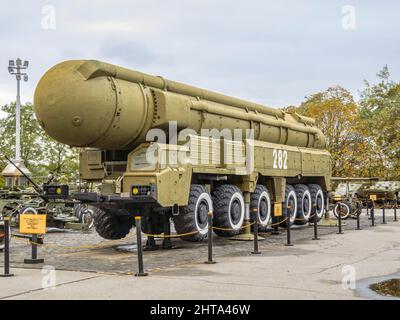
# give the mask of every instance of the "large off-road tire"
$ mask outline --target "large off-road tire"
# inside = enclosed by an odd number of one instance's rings
[[[293,186],[288,184],[286,185],[285,194],[285,204],[283,208],[283,216],[282,216],[280,221],[282,221],[288,217],[290,225],[291,226],[295,223],[297,214],[297,209],[298,205],[297,202],[297,198],[295,190]],[[286,228],[288,224],[288,223],[287,219],[286,221],[281,223],[280,226]]]
[[[218,236],[225,237],[230,237],[239,234],[243,225],[245,214],[245,210],[243,194],[237,186],[231,185],[221,185],[213,192],[214,214],[213,221],[214,231]],[[225,229],[227,230],[220,230]]]
[[[134,218],[130,216],[126,215],[118,215],[114,213],[112,209],[104,208],[94,208],[94,225],[96,230],[99,235],[105,239],[112,240],[116,240],[121,239],[127,236],[134,224]]]
[[[311,194],[309,189],[307,185],[301,184],[296,184],[294,187],[295,192],[297,197],[297,210],[296,219],[294,223],[297,225],[303,225],[307,223],[308,222],[311,215],[312,205]]]
[[[186,241],[197,242],[201,241],[207,237],[208,227],[208,213],[213,211],[213,205],[211,197],[204,186],[195,184],[191,185],[188,205],[183,208],[178,215],[173,217],[175,227],[177,234],[183,234],[197,232],[193,234],[181,237],[182,240]]]
[[[256,210],[257,212],[257,216],[258,224],[260,228],[264,228],[270,223],[271,217],[272,208],[270,195],[267,188],[262,185],[257,185],[255,190],[251,195],[250,209],[252,213]]]
[[[352,207],[350,203],[346,202],[336,202],[333,209],[334,216],[335,216],[337,220],[339,217],[339,203],[341,207],[340,209],[341,215],[341,219],[343,220],[347,220],[350,216],[352,212]]]
[[[311,184],[309,185],[308,185],[311,195],[312,203],[314,204],[315,202],[316,206],[315,209],[317,216],[317,221],[321,220],[324,214],[325,206],[325,200],[322,188],[319,185],[315,184]],[[310,222],[312,223],[313,219],[312,218]]]

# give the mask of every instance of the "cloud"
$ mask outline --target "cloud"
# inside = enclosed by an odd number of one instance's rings
[[[115,42],[111,38],[104,41],[103,46],[100,48],[99,53],[102,57],[115,59],[119,61],[131,64],[136,63],[142,65],[147,65],[153,62],[153,64],[158,57],[152,53],[154,52],[147,47],[147,46],[136,41],[129,41]]]
[[[285,0],[281,1],[250,0],[243,2],[201,0],[139,1],[118,0],[111,2],[103,0],[94,2],[89,0],[53,1],[56,14],[56,30],[43,30],[41,23],[43,18],[42,5],[48,5],[47,1],[28,1],[16,0],[11,3],[4,2],[0,3],[2,24],[0,35],[2,46],[0,61],[0,104],[6,103],[15,96],[15,81],[7,73],[7,59],[20,57],[32,61],[29,69],[30,81],[23,84],[22,100],[32,101],[35,86],[45,71],[58,62],[69,59],[98,59],[194,85],[278,107],[300,103],[305,96],[338,84],[350,89],[355,95],[363,86],[363,79],[374,79],[376,73],[384,64],[388,64],[393,78],[398,79],[400,75],[399,44],[400,22],[397,16],[400,6],[397,1],[376,2],[372,1],[351,1],[356,10],[357,28],[351,31],[342,29],[342,5],[349,5],[348,1]],[[11,6],[18,15],[8,14]]]

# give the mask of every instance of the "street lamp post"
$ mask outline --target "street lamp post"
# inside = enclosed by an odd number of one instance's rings
[[[27,82],[28,80],[28,76],[26,72],[20,72],[27,69],[29,65],[29,61],[24,61],[22,65],[22,60],[19,58],[15,60],[9,60],[8,70],[11,75],[15,75],[17,82],[16,110],[16,143],[15,156],[15,160],[21,160],[21,155],[20,132],[21,110],[20,91],[20,82],[23,76],[24,81]]]

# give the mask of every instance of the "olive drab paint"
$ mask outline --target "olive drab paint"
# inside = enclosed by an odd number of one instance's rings
[[[326,142],[324,135],[317,127],[314,119],[206,90],[94,60],[73,60],[59,63],[46,72],[37,85],[34,100],[35,111],[39,123],[48,134],[59,142],[75,147],[80,147],[80,173],[83,180],[102,182],[101,194],[118,195],[125,199],[135,196],[132,190],[145,190],[161,207],[187,206],[190,186],[194,181],[204,181],[204,176],[217,180],[224,176],[245,193],[253,192],[260,180],[271,191],[273,202],[282,202],[285,192],[286,183],[319,184],[325,191],[330,190],[331,164],[330,154],[325,150]],[[165,167],[151,166],[137,170],[134,164],[136,158],[150,145],[146,140],[147,133],[154,128],[168,130],[171,121],[176,122],[178,131],[190,129],[197,133],[205,129],[215,130],[243,131],[243,141],[236,142],[222,141],[221,144],[236,144],[246,152],[251,144],[253,163],[250,167],[248,157],[238,164],[221,161],[217,164],[204,164],[200,160],[173,166],[168,162]],[[165,143],[154,143],[157,154],[170,153],[183,147]],[[252,144],[245,136],[248,130],[253,132]],[[192,138],[191,147],[200,142],[203,137]]]

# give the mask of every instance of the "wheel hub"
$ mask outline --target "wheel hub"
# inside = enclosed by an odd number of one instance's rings
[[[200,227],[202,228],[206,227],[207,223],[208,207],[207,202],[203,200],[199,205],[198,207],[197,214],[197,220]]]
[[[318,197],[316,203],[317,209],[319,212],[322,208],[322,198],[320,197]]]
[[[303,212],[308,213],[310,206],[310,202],[308,197],[305,197],[303,201]]]
[[[288,201],[288,206],[287,210],[288,216],[292,217],[294,215],[295,201],[293,197],[290,197]]]
[[[230,213],[233,224],[237,224],[240,220],[241,214],[241,206],[239,202],[238,201],[234,201],[231,206],[231,208]]]
[[[264,198],[260,203],[259,210],[259,215],[262,221],[264,221],[266,219],[267,215],[267,204]]]

